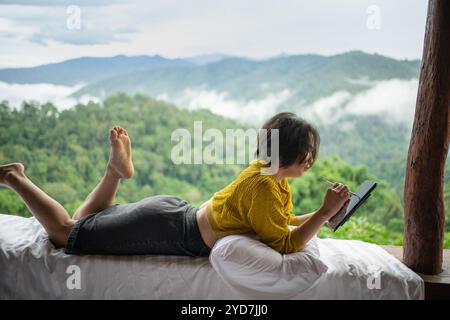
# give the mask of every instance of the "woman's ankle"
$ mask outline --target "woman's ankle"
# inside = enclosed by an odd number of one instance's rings
[[[105,172],[104,177],[110,179],[120,180],[121,178],[118,174],[115,169],[114,170],[110,164],[108,164],[106,169]]]

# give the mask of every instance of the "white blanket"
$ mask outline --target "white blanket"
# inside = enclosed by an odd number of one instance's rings
[[[0,214],[0,299],[199,299],[231,299],[244,298],[238,290],[225,283],[209,262],[208,258],[198,258],[156,255],[138,256],[84,256],[66,255],[62,249],[56,250],[49,241],[46,232],[35,219]],[[319,246],[321,257],[329,270],[307,288],[299,288],[299,294],[292,299],[424,299],[424,284],[420,277],[377,245],[366,243],[359,241],[319,239]],[[267,295],[266,299],[277,299],[276,295]]]

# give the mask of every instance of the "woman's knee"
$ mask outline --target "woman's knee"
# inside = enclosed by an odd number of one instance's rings
[[[58,249],[66,247],[67,242],[71,231],[73,227],[76,222],[77,221],[73,219],[69,219],[66,223],[58,227],[52,228],[53,229],[48,231],[49,239],[55,247],[56,248]]]

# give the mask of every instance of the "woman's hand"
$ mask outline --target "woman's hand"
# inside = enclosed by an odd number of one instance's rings
[[[333,187],[328,188],[327,192],[324,199],[322,206],[319,210],[324,214],[324,218],[327,220],[337,214],[340,210],[350,199],[349,188],[345,185],[340,183],[336,183]]]

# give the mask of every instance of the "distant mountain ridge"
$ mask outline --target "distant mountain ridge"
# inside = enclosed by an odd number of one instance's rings
[[[217,62],[226,58],[232,57],[231,56],[223,54],[217,53],[213,54],[209,54],[194,56],[182,59],[185,60],[195,65],[205,65],[211,63]]]
[[[141,71],[167,67],[181,67],[195,65],[183,59],[168,59],[158,55],[150,56],[132,56],[118,55],[111,57],[84,57],[68,60],[61,62],[48,64],[35,67],[0,69],[0,81],[11,83],[48,83],[58,85],[67,85],[69,86],[81,83],[93,83],[99,80],[125,73],[141,72]]]
[[[217,54],[205,55],[181,59],[168,59],[158,55],[152,56],[117,56],[105,58],[86,57],[30,68],[0,69],[0,81],[11,83],[47,83],[70,86],[81,83],[85,85],[73,95],[78,98],[83,95],[105,97],[118,92],[133,94],[139,93],[155,97],[163,96],[168,100],[174,102],[188,90],[214,92],[229,99],[247,102],[281,94],[283,107],[292,109],[330,95],[338,91],[345,91],[353,94],[369,89],[375,82],[391,79],[406,79],[417,78],[420,64],[420,60],[398,60],[377,54],[370,54],[359,51],[352,51],[346,53],[328,56],[314,54],[294,55],[284,55],[262,60],[254,60]]]
[[[283,103],[290,108],[295,108],[302,104],[310,103],[318,99],[343,90],[353,94],[366,90],[372,86],[374,82],[397,78],[407,80],[418,77],[419,61],[401,61],[379,55],[355,51],[333,56],[309,55],[287,56],[264,60],[254,60],[230,57],[216,62],[200,66],[168,67],[120,75],[89,84],[79,90],[75,95],[107,96],[119,92],[124,92],[130,94],[140,93],[156,97],[163,94],[170,100],[176,102],[176,98],[184,94],[187,89],[191,89],[224,93],[230,99],[247,102],[253,100],[263,99],[268,96],[287,91],[287,97]]]

